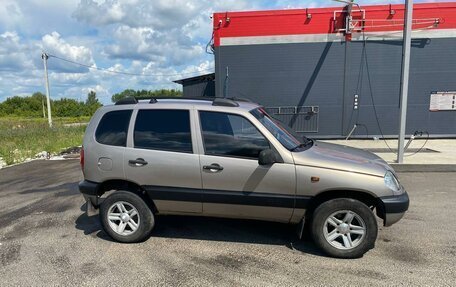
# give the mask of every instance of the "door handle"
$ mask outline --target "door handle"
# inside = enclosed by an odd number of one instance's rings
[[[134,160],[129,160],[129,164],[131,164],[137,166],[143,166],[148,164],[149,163],[142,158],[138,158]]]
[[[213,171],[214,172],[218,171],[222,171],[224,168],[218,164],[216,163],[212,163],[214,164],[208,165],[203,166],[203,170]]]

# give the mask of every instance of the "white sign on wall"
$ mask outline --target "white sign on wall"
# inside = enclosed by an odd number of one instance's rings
[[[430,100],[430,111],[438,111],[455,110],[456,112],[456,91],[451,91],[453,92],[435,92],[431,93]]]

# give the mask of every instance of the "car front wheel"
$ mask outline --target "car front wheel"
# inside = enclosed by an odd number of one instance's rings
[[[331,256],[341,258],[359,258],[374,246],[378,231],[377,222],[375,216],[368,206],[358,200],[342,198],[330,200],[319,205],[314,212],[312,224],[312,235],[315,242],[324,252]]]
[[[150,233],[153,228],[155,223],[153,213],[141,197],[133,193],[125,191],[116,191],[105,199],[100,206],[100,217],[103,228],[114,240],[121,242],[130,243],[143,241]]]

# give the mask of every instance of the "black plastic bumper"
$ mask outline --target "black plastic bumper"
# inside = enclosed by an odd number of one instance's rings
[[[408,209],[409,205],[409,199],[408,194],[404,191],[402,195],[382,197],[378,199],[380,199],[380,203],[377,207],[377,215],[382,218],[384,222],[384,226],[390,226],[400,220]]]
[[[100,204],[99,189],[100,184],[98,183],[84,180],[79,183],[79,189],[87,203],[87,214],[91,215],[94,214],[95,209],[99,207]]]
[[[404,193],[400,195],[394,196],[381,197],[380,200],[382,201],[384,210],[383,211],[388,214],[389,213],[403,213],[407,211],[409,206],[409,198],[407,192],[404,192]]]
[[[79,189],[82,194],[93,196],[98,196],[99,194],[98,195],[99,186],[100,184],[98,183],[84,180],[84,181],[79,182]]]

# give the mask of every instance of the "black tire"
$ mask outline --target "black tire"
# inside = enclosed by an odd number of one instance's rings
[[[377,222],[375,216],[369,207],[357,200],[344,198],[327,201],[318,206],[313,213],[313,219],[311,225],[311,230],[314,241],[324,252],[330,256],[340,258],[359,258],[375,246],[378,230]],[[354,225],[365,225],[364,235],[352,234],[346,234],[329,223],[325,224],[327,219],[332,215],[343,215],[346,210],[359,216],[360,217],[353,217],[355,221]],[[336,239],[331,240],[331,244],[325,237],[325,227],[328,236],[331,228],[335,229],[335,233]],[[350,243],[355,247],[348,247],[343,239],[347,239],[347,236],[350,237]],[[339,227],[343,230],[347,225]],[[352,243],[352,237],[355,238]]]
[[[140,242],[146,239],[150,234],[155,224],[154,215],[143,199],[134,193],[126,191],[116,191],[107,197],[102,203],[100,207],[100,220],[105,232],[109,234],[115,241],[126,243],[131,243]],[[115,231],[109,221],[108,216],[109,209],[119,202],[124,202],[126,206],[132,205],[137,211],[138,216],[135,217],[139,223],[135,231],[130,230],[131,234],[123,235],[120,234]],[[120,221],[110,221],[115,223]]]

